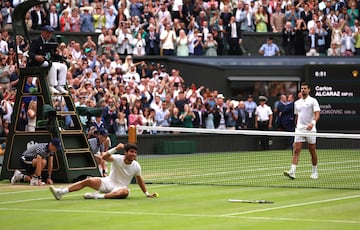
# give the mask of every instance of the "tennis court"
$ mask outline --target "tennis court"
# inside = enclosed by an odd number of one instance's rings
[[[136,184],[131,184],[131,196],[125,200],[85,200],[81,197],[89,189],[65,195],[60,202],[54,199],[47,186],[39,187],[31,187],[23,184],[11,186],[7,181],[0,182],[0,229],[7,229],[159,229],[360,229],[359,163],[360,159],[358,151],[342,149],[340,158],[336,150],[319,150],[319,169],[320,177],[317,181],[310,179],[309,157],[305,150],[302,155],[296,180],[290,180],[282,175],[283,170],[288,168],[291,154],[289,150],[278,151],[240,152],[203,154],[153,155],[139,155],[138,160],[142,165],[144,177],[149,191],[159,193],[161,197],[150,199],[145,197]],[[228,199],[265,200],[273,201],[273,204],[244,203],[230,203]]]

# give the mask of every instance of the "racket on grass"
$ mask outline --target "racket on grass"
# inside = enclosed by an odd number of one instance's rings
[[[274,203],[274,202],[266,200],[248,200],[232,199],[227,200],[230,202],[239,203],[254,203],[269,204]]]

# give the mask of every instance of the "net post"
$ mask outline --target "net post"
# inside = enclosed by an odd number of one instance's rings
[[[130,125],[128,131],[128,143],[136,144],[137,143],[137,139],[136,126],[134,125]]]

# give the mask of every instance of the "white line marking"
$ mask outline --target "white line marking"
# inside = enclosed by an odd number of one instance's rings
[[[161,213],[149,212],[151,213],[143,212],[133,212],[111,211],[101,211],[101,215],[102,214],[107,214],[120,215],[118,214],[127,215],[138,215],[164,216],[187,217],[192,217],[215,218],[224,218],[247,219],[260,220],[283,221],[295,221],[304,222],[327,223],[331,223],[354,224],[360,224],[360,220],[342,220],[312,219],[289,218],[267,217],[255,217],[237,216],[215,215],[200,214],[196,214],[190,213],[192,214],[168,213]],[[5,211],[10,212],[8,211],[37,212],[43,212],[50,213],[48,212],[59,213],[87,213],[96,214],[100,213],[98,210],[75,210],[53,209],[40,209],[6,208],[0,208],[1,211]]]
[[[230,216],[241,215],[245,214],[261,212],[275,210],[288,208],[295,207],[303,206],[307,205],[323,203],[336,201],[348,199],[359,198],[360,196],[360,195],[353,195],[355,196],[351,196],[336,198],[331,199],[316,201],[308,202],[295,204],[282,206],[275,207],[262,209],[256,210],[247,211],[234,213],[222,215],[225,216]]]
[[[0,205],[9,204],[17,203],[28,202],[36,201],[41,200],[54,199],[53,196],[48,196],[50,197],[45,197],[29,199],[12,201],[8,201],[0,202]],[[176,186],[172,184],[170,184],[168,185],[150,186],[146,186],[150,189],[151,188],[155,188],[171,186]],[[73,194],[66,194],[65,197],[67,197],[80,196],[79,192],[77,192]],[[35,190],[29,190],[32,191],[41,191],[48,190],[48,187],[47,189]],[[131,188],[131,190],[138,190],[141,188]],[[24,190],[23,192],[28,192],[28,190]],[[22,192],[20,190],[19,193],[21,193]]]
[[[13,194],[26,193],[35,192],[47,190],[48,189],[38,189],[34,190],[23,190],[19,191],[5,192],[1,192],[0,195],[9,195]]]

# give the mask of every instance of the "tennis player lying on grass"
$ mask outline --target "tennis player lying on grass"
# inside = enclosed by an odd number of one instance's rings
[[[54,186],[50,186],[49,188],[51,192],[57,200],[60,200],[64,194],[80,190],[85,187],[89,187],[97,191],[93,193],[84,193],[84,199],[123,199],[127,198],[130,192],[128,186],[131,182],[132,179],[135,175],[138,185],[147,197],[155,197],[157,193],[150,194],[147,190],[143,179],[141,175],[141,165],[136,161],[137,151],[137,146],[134,144],[125,144],[120,143],[115,147],[109,150],[102,156],[103,160],[112,163],[110,174],[108,177],[91,177],[73,184],[65,188],[55,188]],[[111,155],[122,149],[125,149],[125,155]]]

